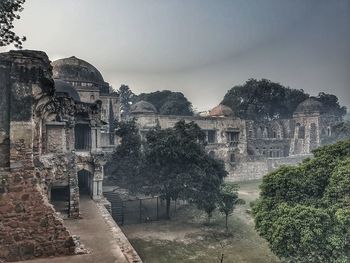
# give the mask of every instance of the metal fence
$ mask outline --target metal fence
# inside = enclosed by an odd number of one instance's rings
[[[148,197],[140,198],[129,200],[122,200],[118,193],[112,191],[110,192],[104,192],[104,195],[111,204],[112,216],[117,223],[121,225],[142,223],[164,219],[166,219],[166,201],[159,197]],[[186,204],[186,201],[179,200],[175,201],[171,201],[170,208],[170,215],[174,215],[178,207]]]

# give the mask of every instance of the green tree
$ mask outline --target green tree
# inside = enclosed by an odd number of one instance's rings
[[[135,95],[128,86],[123,84],[119,89],[118,91],[120,102],[120,107],[121,115],[122,119],[123,119],[127,118],[130,114],[130,108],[135,99]]]
[[[192,104],[187,99],[181,92],[175,92],[167,90],[159,91],[148,93],[142,93],[137,96],[137,101],[144,100],[154,105],[159,113],[165,115],[172,115],[189,116],[193,116]]]
[[[318,100],[322,103],[323,103],[325,110],[328,113],[334,114],[336,116],[342,117],[346,114],[347,110],[345,106],[340,106],[337,96],[336,96],[332,94],[327,94],[323,92],[320,92],[317,97]]]
[[[1,0],[0,3],[0,46],[5,46],[9,45],[13,43],[15,47],[21,49],[24,41],[26,41],[26,37],[21,37],[17,36],[13,29],[14,28],[13,23],[16,19],[20,19],[20,16],[17,14],[23,10],[23,5],[25,2],[25,0]]]
[[[212,182],[219,187],[226,173],[224,170],[218,172],[216,169],[221,166],[214,160],[208,156],[205,150],[204,139],[205,135],[195,122],[187,123],[180,121],[173,128],[165,129],[154,129],[146,134],[147,141],[144,148],[145,156],[144,166],[142,176],[144,185],[143,190],[146,194],[156,195],[160,195],[164,197],[166,201],[168,219],[170,216],[170,201],[180,198],[194,201],[199,199],[200,194],[211,194],[213,190],[213,183],[207,188],[206,179],[210,178]]]
[[[258,80],[254,79],[250,79],[243,85],[235,86],[226,93],[222,102],[221,103],[232,108],[232,109],[238,117],[246,119],[259,120],[266,120],[282,118],[291,118],[296,106],[309,97],[309,95],[305,94],[303,90],[296,90],[285,87],[278,83],[265,79]]]
[[[256,228],[261,236],[268,241],[271,249],[276,255],[288,262],[350,262],[350,256],[350,164],[350,139],[319,148],[314,151],[314,158],[306,160],[297,167],[282,167],[264,177],[261,186],[260,198],[253,204],[253,212]]]
[[[141,142],[138,130],[136,124],[134,120],[130,120],[125,122],[116,122],[116,135],[121,139],[120,143],[110,157],[105,166],[106,174],[108,175],[108,179],[112,181],[118,185],[126,188],[132,191],[137,191],[140,183],[139,176],[140,166],[142,165],[142,161]]]
[[[205,211],[207,215],[207,219],[209,224],[211,218],[214,211],[217,207],[220,199],[220,188],[223,182],[223,178],[227,175],[223,161],[210,156],[204,152],[202,154],[203,156],[201,161],[198,165],[199,169],[198,174],[198,178],[193,182],[192,189],[193,189],[190,193],[189,200],[196,205],[198,209]]]
[[[238,185],[236,184],[224,184],[221,186],[218,203],[219,209],[221,213],[225,214],[225,223],[226,231],[228,228],[228,219],[229,215],[233,213],[235,206],[239,203],[243,203],[243,200],[239,199],[238,196]]]

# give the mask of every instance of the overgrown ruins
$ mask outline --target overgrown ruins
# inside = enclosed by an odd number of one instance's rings
[[[0,259],[11,261],[56,255],[65,255],[74,253],[75,245],[71,235],[64,226],[62,217],[79,218],[79,199],[81,195],[88,195],[95,200],[103,199],[103,168],[106,156],[118,144],[114,134],[114,121],[119,119],[119,99],[97,69],[88,63],[75,57],[58,60],[51,64],[45,53],[36,51],[12,51],[0,54]],[[143,100],[133,105],[130,117],[136,118],[142,138],[146,131],[158,125],[162,128],[172,127],[178,120],[194,121],[206,132],[208,153],[224,160],[229,174],[227,180],[236,181],[256,179],[283,164],[293,164],[310,155],[312,150],[321,145],[323,138],[331,135],[331,127],[342,120],[323,111],[322,104],[311,97],[299,105],[295,111],[292,119],[257,122],[236,118],[230,108],[220,105],[211,110],[208,115],[191,117],[158,115],[154,106]],[[59,216],[52,205],[61,213]]]

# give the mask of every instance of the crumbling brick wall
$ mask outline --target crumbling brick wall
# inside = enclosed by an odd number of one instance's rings
[[[53,94],[54,90],[51,74],[50,63],[45,53],[33,51],[12,51],[8,53],[0,54],[0,173],[0,260],[13,261],[46,256],[72,254],[74,250],[74,244],[70,234],[64,226],[62,221],[56,214],[53,208],[49,203],[42,186],[43,176],[37,166],[41,148],[40,143],[41,132],[40,127],[40,115],[37,111],[39,105],[45,104]]]

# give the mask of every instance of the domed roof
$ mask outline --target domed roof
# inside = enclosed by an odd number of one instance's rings
[[[212,117],[225,117],[234,116],[234,112],[233,111],[230,107],[220,104],[219,105],[215,107],[211,110],[210,110],[208,115]]]
[[[80,97],[78,93],[73,86],[68,83],[61,80],[56,79],[54,80],[55,86],[55,95],[59,98],[62,94],[63,93],[67,95],[76,101],[80,101]]]
[[[103,77],[99,71],[93,66],[87,62],[73,56],[72,57],[60,59],[52,62],[53,70],[53,78],[68,81],[75,81],[88,82],[98,84],[104,83]]]
[[[157,113],[157,110],[154,105],[146,101],[140,100],[142,101],[140,101],[136,103],[131,106],[131,112],[135,114],[138,113]]]
[[[301,113],[305,114],[320,113],[324,112],[324,107],[322,103],[317,100],[318,99],[314,97],[310,97],[299,104],[294,112],[294,114],[298,114]]]

